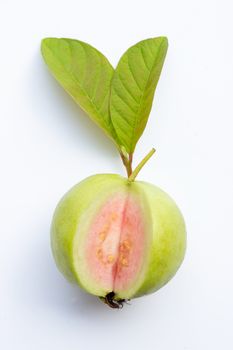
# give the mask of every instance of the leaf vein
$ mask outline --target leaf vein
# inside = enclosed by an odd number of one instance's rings
[[[132,128],[132,126],[128,120],[126,118],[122,117],[122,112],[115,106],[117,105],[112,104],[113,109],[114,108],[118,115],[118,118],[122,120],[131,128]]]
[[[144,64],[147,70],[150,72],[150,69],[147,64],[144,54],[143,48],[141,46],[140,50]]]
[[[142,91],[142,90],[140,86],[139,85],[138,81],[136,79],[131,66],[129,60],[128,55],[127,57],[127,61],[129,69],[134,81],[135,81],[135,82],[137,86],[140,91],[141,93]]]
[[[128,87],[126,87],[126,85],[120,75],[119,73],[118,76],[119,80],[124,88],[135,102],[138,104],[138,102],[134,96],[133,95],[131,91],[130,91]]]
[[[133,113],[136,113],[136,111],[131,107],[129,103],[125,101],[116,89],[115,87],[114,91],[116,95]]]

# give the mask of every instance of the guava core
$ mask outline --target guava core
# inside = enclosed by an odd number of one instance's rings
[[[126,178],[113,174],[102,174],[89,177],[72,188],[61,200],[56,209],[53,219],[51,231],[51,241],[53,254],[58,267],[63,274],[70,280],[77,283],[88,292],[101,298],[111,306],[118,307],[120,302],[144,295],[155,291],[169,281],[176,272],[184,258],[186,243],[186,235],[185,224],[181,213],[173,200],[163,191],[157,187],[146,182],[136,181],[131,182]]]

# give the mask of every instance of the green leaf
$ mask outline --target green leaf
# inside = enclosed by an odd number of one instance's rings
[[[111,120],[109,110],[109,104],[110,86],[114,70],[106,57],[93,47],[81,41],[70,39],[46,38],[42,40],[41,49],[43,57],[46,63],[54,76],[63,87],[98,126],[100,126],[107,134],[111,138],[117,143],[117,138]]]
[[[111,87],[110,104],[110,112],[112,122],[121,145],[123,145],[128,153],[133,153],[137,142],[142,134],[145,128],[152,105],[155,89],[157,85],[165,58],[168,46],[167,38],[162,37],[155,38],[144,40],[129,48],[121,58],[114,73]]]

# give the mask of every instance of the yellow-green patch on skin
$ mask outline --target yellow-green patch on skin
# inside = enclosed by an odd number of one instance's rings
[[[146,182],[138,182],[134,184],[139,186],[144,193],[149,204],[150,214],[152,217],[153,233],[152,246],[150,250],[150,255],[147,273],[146,272],[144,281],[141,287],[137,292],[135,296],[139,296],[151,293],[159,289],[165,284],[174,276],[182,262],[185,254],[186,246],[186,231],[184,219],[179,209],[171,197],[159,188]]]

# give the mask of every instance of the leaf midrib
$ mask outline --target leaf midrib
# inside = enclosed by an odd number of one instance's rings
[[[141,89],[138,85],[137,81],[136,81],[132,72],[132,68],[130,66],[129,61],[128,61],[128,65],[131,73],[140,91],[142,91],[142,95],[141,95],[137,110],[135,119],[133,127],[133,134],[131,139],[130,148],[131,152],[133,152],[132,147],[134,143],[135,133],[135,127],[137,123],[138,125],[139,112],[141,108],[142,104],[142,100],[144,97],[147,85],[149,81],[153,70],[155,65],[156,57],[151,68],[151,69],[146,82],[144,90]],[[144,62],[146,67],[147,67],[142,51],[142,49],[140,46],[140,51]],[[159,46],[158,51],[159,53],[161,46],[163,43],[163,41],[162,40]],[[128,55],[127,58],[128,59]]]

